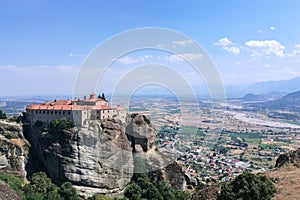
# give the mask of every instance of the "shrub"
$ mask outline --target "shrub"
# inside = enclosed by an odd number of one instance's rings
[[[54,131],[59,130],[63,130],[72,128],[76,125],[75,124],[72,120],[68,120],[70,119],[64,117],[64,118],[54,120],[51,122],[50,123],[48,127],[49,129],[49,131],[54,130]]]
[[[65,199],[63,200],[77,200],[78,198],[76,192],[76,190],[75,190],[70,182],[66,182],[62,184],[59,191],[60,195]]]
[[[0,111],[0,119],[7,119],[7,117],[5,113],[1,110]]]
[[[276,191],[275,187],[269,179],[265,176],[260,176],[249,173],[243,173],[237,177],[230,183],[226,184],[222,187],[221,192],[217,199],[218,200],[257,200],[257,199],[262,200],[270,200],[273,196]]]
[[[143,114],[143,118],[145,122],[146,122],[149,126],[151,122],[150,119],[149,119],[145,116]]]
[[[12,176],[12,175],[4,173],[1,173],[0,176],[0,180],[4,181],[5,182],[9,185],[11,189],[15,191],[19,194],[22,195],[23,191],[22,192],[24,181],[24,179]]]

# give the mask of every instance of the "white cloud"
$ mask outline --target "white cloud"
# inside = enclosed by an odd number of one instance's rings
[[[165,56],[165,60],[171,62],[183,62],[184,61],[182,57],[176,55],[173,55],[169,56]]]
[[[222,46],[222,49],[226,51],[230,52],[237,55],[238,54],[240,54],[240,48],[236,46],[234,46],[234,44],[227,38],[225,37],[218,40],[218,41],[213,44],[217,46]]]
[[[232,42],[227,38],[225,37],[218,40],[218,41],[214,43],[215,45],[220,46],[227,46],[232,44]]]
[[[72,53],[73,52],[69,53],[69,56],[72,57],[85,57],[88,55],[84,54],[80,54]]]
[[[275,30],[277,28],[272,26],[271,25],[270,30]]]
[[[289,57],[294,58],[294,62],[295,60],[298,64],[300,61],[300,44],[296,44],[295,46],[294,44],[294,50],[291,52],[293,53],[285,54]]]
[[[174,44],[172,45],[183,46],[187,46],[187,45],[192,43],[194,41],[190,40],[178,40],[180,41],[175,41],[171,42]]]
[[[250,48],[251,53],[252,51],[252,56],[259,56],[264,55],[264,54],[269,56],[274,55],[278,57],[285,57],[284,51],[285,47],[275,40],[261,40],[263,41],[255,40],[252,40],[245,42],[245,45]]]
[[[258,32],[261,33],[266,33],[266,31],[261,29],[259,29]]]
[[[196,54],[190,53],[186,53],[181,55],[187,59],[191,60],[192,61],[201,59],[203,56],[202,54]]]
[[[297,49],[300,49],[300,44],[297,44],[293,46]]]
[[[133,57],[129,56],[124,56],[120,58],[116,59],[119,62],[123,64],[132,64],[140,62],[145,62],[147,60],[152,59],[155,57],[151,55],[144,55],[142,56]]]
[[[123,64],[131,64],[139,62],[139,60],[135,58],[127,56],[123,57],[117,59],[118,61],[119,62]]]
[[[185,53],[186,54],[177,55],[165,56],[165,60],[171,62],[183,62],[185,61],[184,58],[188,60],[193,61],[201,59],[204,56],[201,54]]]
[[[297,45],[294,45],[295,50],[293,50],[292,55],[292,56],[299,57],[300,57],[300,44],[295,44]]]
[[[228,47],[226,46],[221,48],[227,51],[237,55],[238,54],[240,54],[240,48],[238,47],[233,47],[235,46]]]

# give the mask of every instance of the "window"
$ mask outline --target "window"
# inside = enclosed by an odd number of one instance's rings
[[[65,111],[63,111],[63,114],[65,114]]]
[[[57,111],[55,111],[55,114],[57,114]]]
[[[104,120],[104,115],[103,118]]]
[[[104,113],[104,110],[101,112]]]
[[[41,110],[39,110],[39,113],[41,113]]]
[[[69,110],[68,113],[69,116],[71,114]]]
[[[45,114],[45,110],[44,109],[43,114]]]
[[[61,111],[59,111],[59,114],[61,114]]]
[[[47,114],[49,114],[49,110],[48,109]]]
[[[37,109],[36,112],[37,113],[38,113]]]
[[[51,111],[51,114],[53,114],[53,111]]]

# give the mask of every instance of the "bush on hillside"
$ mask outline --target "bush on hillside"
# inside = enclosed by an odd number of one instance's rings
[[[243,173],[237,177],[231,182],[227,184],[226,184],[222,187],[221,192],[217,199],[218,200],[270,200],[273,196],[276,191],[275,187],[271,181],[265,176],[261,176],[249,173]]]

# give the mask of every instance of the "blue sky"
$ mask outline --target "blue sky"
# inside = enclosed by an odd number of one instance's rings
[[[274,80],[289,79],[300,75],[300,8],[300,1],[294,0],[282,1],[284,0],[224,1],[121,1],[22,1],[0,0],[0,77],[2,81],[0,88],[0,95],[67,94],[71,94],[73,85],[80,66],[91,50],[104,40],[115,34],[131,29],[145,27],[161,27],[175,30],[187,35],[200,44],[213,60],[223,80],[226,85],[246,84],[266,80]],[[123,66],[134,63],[140,55],[133,54],[128,56],[116,64]]]

